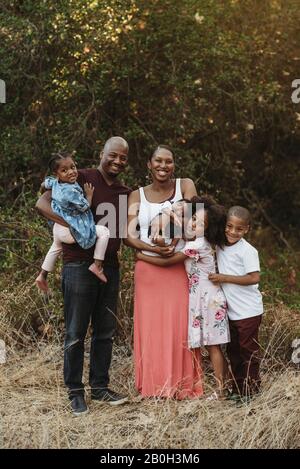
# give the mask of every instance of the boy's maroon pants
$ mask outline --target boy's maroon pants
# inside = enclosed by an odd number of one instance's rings
[[[251,395],[259,392],[260,384],[259,369],[260,363],[258,337],[259,327],[261,323],[262,315],[258,316],[252,317],[240,320],[229,320],[231,338],[231,342],[227,346],[227,352],[231,367],[234,380],[233,387],[233,392],[243,395]]]

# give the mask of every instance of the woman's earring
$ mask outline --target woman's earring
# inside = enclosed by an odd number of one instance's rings
[[[146,180],[150,181],[151,179],[152,181],[152,174],[149,168],[146,176]]]

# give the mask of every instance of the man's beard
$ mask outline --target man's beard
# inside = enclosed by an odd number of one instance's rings
[[[108,175],[113,178],[117,178],[120,173],[114,173],[108,172]]]

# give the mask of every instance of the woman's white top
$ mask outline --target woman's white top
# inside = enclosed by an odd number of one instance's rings
[[[150,202],[146,199],[145,194],[143,188],[139,188],[140,198],[140,204],[138,217],[138,221],[140,228],[140,240],[152,246],[156,246],[155,245],[148,236],[148,230],[152,220],[164,209],[171,208],[172,204],[178,201],[183,198],[181,190],[181,181],[179,178],[175,180],[175,193],[173,197],[165,201],[160,203],[156,203]],[[157,254],[152,252],[146,251],[142,251],[144,254],[157,256]],[[180,250],[179,246],[181,241],[179,241],[175,249],[176,251]]]

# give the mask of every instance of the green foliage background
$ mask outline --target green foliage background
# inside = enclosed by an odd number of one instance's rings
[[[291,82],[299,76],[299,39],[300,9],[294,0],[136,0],[46,0],[0,0],[0,78],[7,82],[7,104],[0,107],[1,175],[1,200],[14,200],[25,184],[37,188],[44,175],[49,154],[62,147],[76,150],[79,164],[83,166],[95,164],[102,144],[110,135],[121,134],[130,142],[131,170],[125,177],[132,186],[146,181],[145,160],[157,143],[171,144],[177,154],[177,175],[194,178],[199,190],[217,194],[223,203],[246,202],[260,217],[264,211],[283,229],[299,228],[299,174],[300,106],[291,102]]]
[[[295,275],[300,265],[299,254],[286,249],[286,237],[295,247],[299,238],[300,178],[300,106],[291,102],[292,81],[300,76],[300,7],[295,0],[0,0],[0,79],[5,80],[7,88],[7,104],[0,104],[0,219],[1,235],[0,260],[3,271],[0,282],[3,298],[11,298],[10,314],[20,317],[43,309],[46,305],[31,307],[33,299],[40,304],[32,286],[37,270],[50,242],[50,236],[44,221],[35,214],[34,206],[39,186],[45,175],[50,153],[59,149],[75,150],[79,167],[97,165],[99,152],[104,141],[111,135],[123,135],[130,143],[130,168],[123,178],[133,188],[147,181],[146,160],[158,143],[170,144],[176,150],[176,177],[191,177],[200,191],[215,195],[226,206],[236,203],[246,204],[252,211],[254,220],[253,241],[262,247],[262,287],[266,293],[266,301],[285,302],[294,307],[299,306],[300,292],[295,287]],[[121,294],[121,303],[129,330],[132,290],[132,252],[124,251],[122,264],[124,273]],[[26,291],[25,300],[16,304],[19,290]],[[14,277],[13,295],[10,276]],[[59,275],[53,281],[59,287]],[[61,301],[57,295],[56,306]]]

